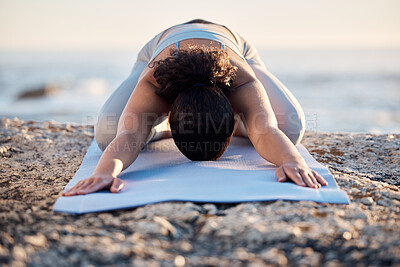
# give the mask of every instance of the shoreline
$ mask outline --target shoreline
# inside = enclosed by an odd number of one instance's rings
[[[93,137],[93,126],[68,123],[25,121],[17,119],[1,118],[0,125],[0,263],[9,266],[39,265],[50,266],[57,262],[59,266],[82,265],[92,264],[96,265],[180,266],[207,265],[211,266],[274,265],[342,266],[347,265],[372,266],[383,266],[400,264],[400,190],[400,134],[328,133],[307,131],[301,143],[305,146],[314,158],[330,170],[340,188],[347,193],[351,201],[351,205],[324,204],[307,201],[277,201],[230,204],[203,204],[188,202],[166,202],[132,209],[81,215],[59,214],[52,211],[53,204],[77,170]]]

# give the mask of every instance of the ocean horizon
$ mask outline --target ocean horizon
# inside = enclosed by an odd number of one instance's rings
[[[258,52],[268,68],[298,99],[306,114],[306,127],[308,131],[340,132],[400,133],[400,49],[372,50],[263,50]],[[109,52],[0,52],[0,116],[42,121],[49,120],[87,124],[94,124],[101,106],[112,92],[127,78],[136,59],[137,51]],[[55,93],[44,97],[27,99],[17,99],[23,93],[46,85],[55,85],[58,89]]]

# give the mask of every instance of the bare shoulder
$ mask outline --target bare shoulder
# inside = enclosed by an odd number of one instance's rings
[[[169,46],[161,52],[150,62],[147,65],[141,74],[138,81],[137,85],[132,94],[128,102],[129,107],[128,108],[132,109],[137,107],[144,111],[149,112],[164,113],[169,111],[170,107],[168,103],[163,99],[155,93],[159,86],[159,85],[154,77],[154,73],[155,69],[153,63],[157,61],[162,60],[170,56],[170,52],[173,46]]]
[[[159,117],[166,114],[170,111],[170,105],[162,98],[156,94],[157,87],[152,74],[154,69],[147,67],[142,73],[135,88],[132,93],[121,115],[120,123],[118,127],[118,131],[128,131],[134,128],[132,123],[137,124],[139,128],[142,128],[145,124],[147,129],[141,129],[142,132],[149,132],[152,124]]]
[[[235,79],[232,85],[232,89],[239,87],[243,84],[256,79],[256,78],[255,74],[250,65],[233,51],[228,48],[227,50],[229,54],[230,58],[230,61],[233,66],[237,67],[237,70]]]
[[[261,118],[266,125],[274,125],[276,122],[275,115],[270,104],[269,98],[263,85],[257,78],[251,66],[244,60],[235,54],[231,56],[231,64],[237,67],[237,72],[236,77],[231,87],[232,91],[228,97],[235,113],[243,115],[243,117],[247,122],[254,121],[256,117]]]
[[[230,51],[230,58],[231,64],[237,68],[236,76],[231,86],[231,93],[229,96],[232,106],[235,109],[239,112],[241,109],[237,108],[240,103],[243,107],[243,100],[247,98],[247,96],[254,95],[258,95],[259,97],[263,97],[263,94],[259,91],[265,91],[262,85],[256,77],[256,76],[250,65],[233,51]]]

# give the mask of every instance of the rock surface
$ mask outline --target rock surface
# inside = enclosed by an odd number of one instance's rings
[[[171,202],[145,206],[134,209],[83,215],[74,215],[53,213],[52,208],[55,201],[78,168],[93,137],[93,127],[52,122],[40,122],[1,118],[0,126],[0,266],[101,266],[105,265],[138,266],[318,266],[383,266],[400,265],[400,167],[400,134],[377,135],[365,134],[307,132],[302,142],[316,159],[329,168],[341,188],[346,191],[352,201],[350,205],[321,204],[309,201],[277,201],[219,205],[185,202]]]
[[[53,83],[49,83],[35,88],[28,89],[27,91],[23,92],[17,96],[17,100],[25,99],[38,98],[47,96],[55,94],[59,92],[61,90],[60,89],[59,85]]]

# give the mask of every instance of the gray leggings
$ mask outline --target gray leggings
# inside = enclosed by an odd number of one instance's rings
[[[267,93],[278,123],[278,128],[284,132],[295,145],[299,144],[305,132],[305,115],[299,103],[292,93],[272,74],[266,68],[258,54],[254,46],[238,34],[234,33],[238,38],[238,41],[241,51],[247,62],[253,69],[257,77],[263,85]],[[149,62],[150,59],[162,34],[157,35],[142,48],[139,53],[135,64],[128,78],[115,90],[102,107],[100,111],[97,124],[95,126],[95,139],[100,148],[104,150],[111,141],[115,138],[119,119],[126,104],[137,83],[139,77]],[[160,139],[162,131],[168,131],[169,127],[167,121],[167,117],[160,117],[154,124],[146,143]],[[243,122],[239,121],[239,127],[241,128],[240,132],[247,134]]]

